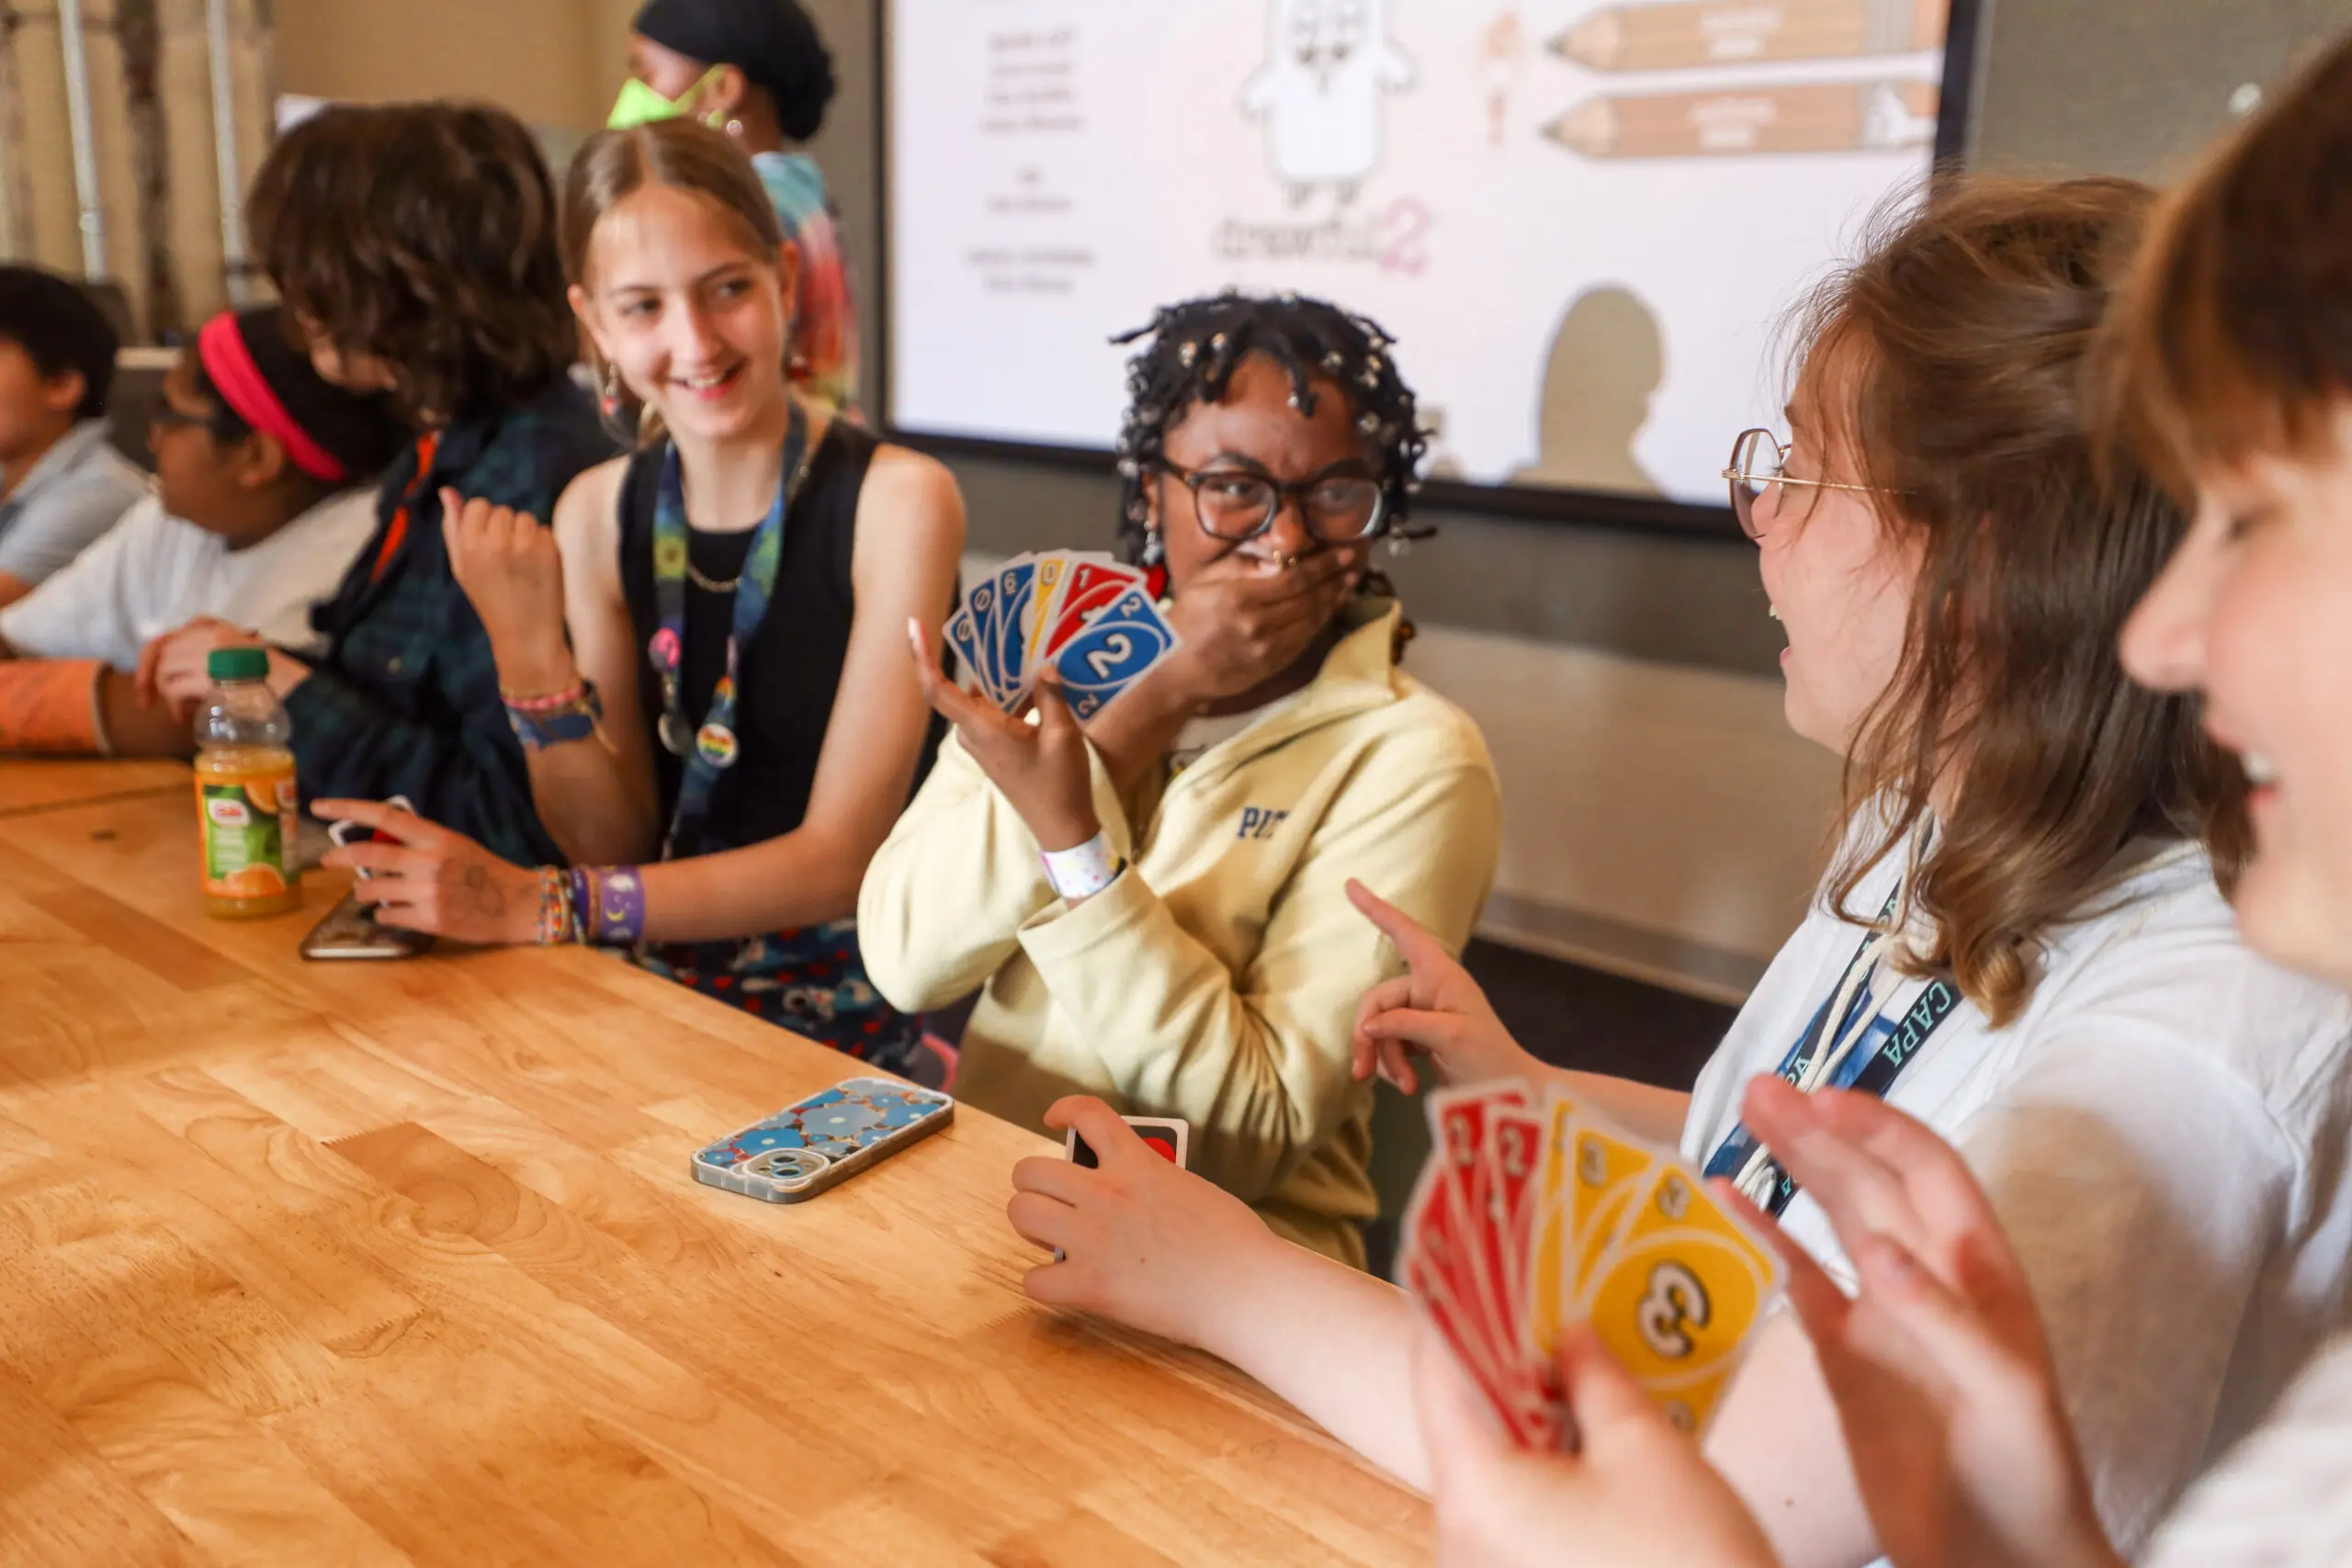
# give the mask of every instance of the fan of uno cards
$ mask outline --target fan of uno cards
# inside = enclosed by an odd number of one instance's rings
[[[1091,716],[1177,646],[1178,637],[1151,598],[1143,571],[1096,553],[1058,552],[1015,557],[970,590],[947,627],[948,639],[983,689],[1001,707],[1012,712],[1033,694],[1039,671],[1050,665],[1057,669],[1073,710],[1080,719]]]
[[[1575,1446],[1555,1368],[1559,1338],[1569,1323],[1589,1320],[1607,1347],[1678,1425],[1695,1435],[1704,1427],[1736,1371],[1748,1337],[1779,1292],[1781,1269],[1770,1248],[1672,1153],[1631,1137],[1557,1092],[1540,1099],[1520,1085],[1487,1085],[1437,1092],[1429,1100],[1435,1149],[1408,1207],[1398,1274],[1519,1444],[1544,1450]]]

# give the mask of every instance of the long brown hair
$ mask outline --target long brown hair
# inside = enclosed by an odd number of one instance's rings
[[[1860,824],[1831,879],[1831,903],[1849,919],[1874,919],[1849,904],[1863,876],[1917,829],[1944,774],[1950,802],[1912,883],[1912,904],[1933,923],[1933,946],[1911,955],[1917,968],[1949,976],[1996,1028],[2013,1021],[2031,999],[2052,931],[2092,912],[2113,888],[2124,848],[2144,840],[2203,840],[2226,887],[2243,861],[2246,831],[2235,772],[2202,734],[2192,701],[2135,687],[2118,660],[2120,629],[2185,530],[2187,518],[2145,469],[2103,453],[2085,425],[2086,358],[2154,197],[2145,186],[2116,178],[2051,183],[1954,182],[1909,216],[1884,217],[1864,259],[1826,282],[1803,314],[1798,395],[1875,492],[1887,529],[1917,539],[1924,556],[1897,671],[1864,722],[1844,773],[1849,819]]]
[[[774,263],[787,243],[779,218],[754,167],[741,149],[727,135],[687,118],[672,118],[630,128],[599,131],[581,146],[567,171],[561,205],[560,250],[565,273],[572,283],[586,291],[594,234],[605,215],[632,195],[650,186],[691,192],[709,202],[730,221],[749,253]],[[659,439],[660,423],[647,410],[639,416],[635,434],[641,443]],[[584,348],[600,382],[608,369],[591,341]]]
[[[2232,467],[2258,452],[2307,457],[2335,446],[2334,410],[2352,395],[2352,39],[2328,51],[2228,141],[2164,205],[2112,323],[2103,381],[2108,414],[2121,433],[2186,498],[2199,467]]]
[[[443,421],[541,395],[572,363],[576,343],[555,246],[555,205],[550,174],[528,131],[511,115],[491,107],[442,102],[327,107],[278,141],[256,178],[246,212],[257,253],[286,306],[316,325],[341,353],[382,358],[397,380],[393,395],[412,416]]]

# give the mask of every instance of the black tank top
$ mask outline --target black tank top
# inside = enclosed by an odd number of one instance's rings
[[[740,847],[793,831],[803,820],[843,665],[855,607],[852,571],[858,498],[877,442],[870,433],[836,419],[824,434],[786,522],[776,580],[765,617],[741,657],[735,728],[741,746],[737,762],[721,775],[713,792],[709,821],[713,846]],[[652,569],[652,537],[664,446],[634,457],[622,484],[619,514],[620,575],[639,651],[639,684],[647,732],[656,734],[662,705],[661,680],[643,651],[660,624]],[[685,592],[682,692],[691,728],[701,725],[724,667],[736,595],[705,590],[689,576]],[[689,528],[689,558],[695,573],[729,584],[740,574],[755,530],[714,534]],[[664,827],[675,809],[682,761],[657,743],[654,749]]]

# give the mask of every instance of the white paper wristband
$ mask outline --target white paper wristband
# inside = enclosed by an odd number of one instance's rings
[[[1049,883],[1064,899],[1073,900],[1091,897],[1111,885],[1122,868],[1122,863],[1114,855],[1106,833],[1098,832],[1092,839],[1074,848],[1057,852],[1041,852],[1041,859]]]

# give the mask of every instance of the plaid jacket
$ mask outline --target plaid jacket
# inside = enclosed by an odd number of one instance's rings
[[[589,396],[566,378],[527,404],[455,423],[442,432],[420,485],[418,447],[395,463],[379,488],[378,527],[333,600],[313,610],[313,626],[329,640],[326,653],[287,699],[303,798],[407,796],[424,817],[472,837],[501,856],[526,864],[562,859],[536,816],[525,757],[505,719],[491,645],[466,595],[452,578],[441,531],[441,487],[549,518],[558,496],[575,475],[615,453]],[[394,522],[406,503],[407,526],[393,539]]]

